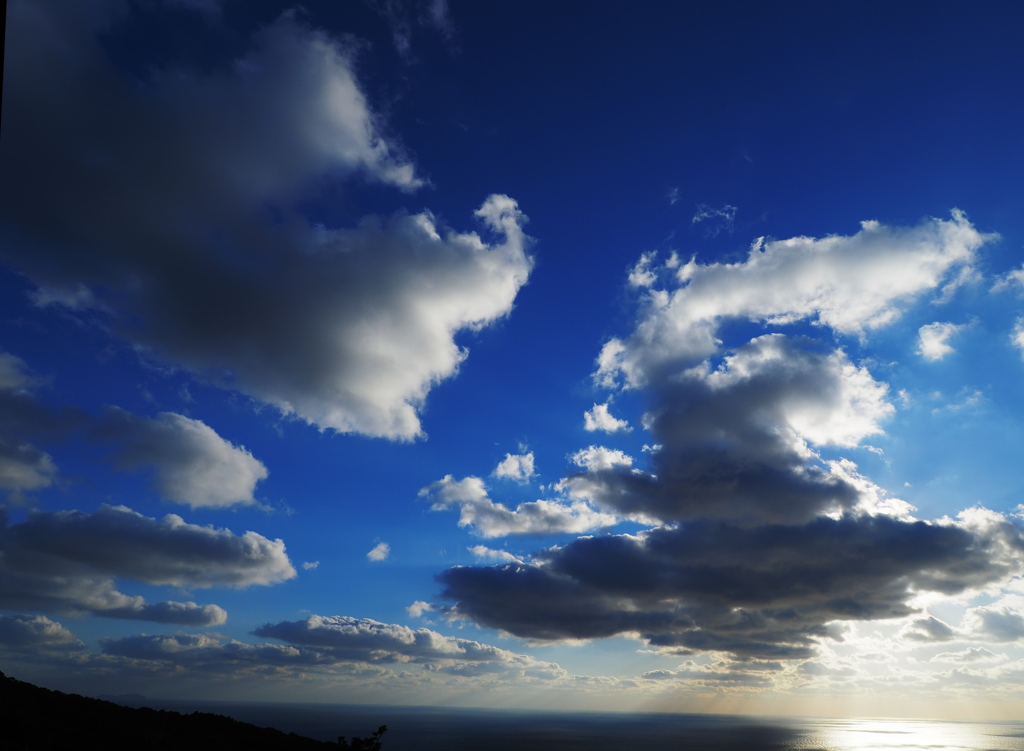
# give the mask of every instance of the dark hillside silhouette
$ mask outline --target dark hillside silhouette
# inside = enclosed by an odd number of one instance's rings
[[[106,749],[154,749],[215,748],[220,751],[266,749],[294,750],[340,748],[362,751],[380,751],[384,725],[368,738],[339,739],[338,744],[323,742],[269,728],[262,728],[219,715],[199,712],[184,714],[171,711],[124,707],[110,702],[41,688],[9,677],[0,672],[0,706],[3,712],[3,728],[0,732],[0,746],[11,751],[25,749],[74,749],[90,747]]]

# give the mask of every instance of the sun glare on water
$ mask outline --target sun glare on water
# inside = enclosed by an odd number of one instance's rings
[[[874,719],[849,719],[824,722],[794,745],[792,751],[908,751],[912,749],[927,749],[934,751],[1017,751],[1024,748],[1024,739],[997,725],[972,723],[936,722],[917,720]]]

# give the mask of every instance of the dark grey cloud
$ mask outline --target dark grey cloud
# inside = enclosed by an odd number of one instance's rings
[[[12,501],[23,502],[26,493],[50,486],[57,477],[58,469],[50,454],[29,441],[57,437],[66,432],[69,422],[75,421],[70,412],[64,415],[54,412],[39,404],[30,390],[42,384],[41,380],[32,376],[23,360],[9,353],[0,351],[0,490],[7,491]]]
[[[169,514],[160,520],[145,516],[125,507],[105,505],[92,514],[75,511],[62,511],[31,514],[24,523],[6,526],[3,537],[6,558],[39,563],[44,569],[49,560],[58,560],[84,571],[129,578],[149,584],[184,587],[245,586],[280,582],[296,575],[281,540],[270,540],[252,531],[237,536],[229,530],[186,523],[179,515]]]
[[[1010,642],[1024,639],[1024,615],[1021,611],[1005,605],[975,607],[969,610],[964,619],[964,624],[969,631],[971,636],[997,642]]]
[[[0,490],[9,491],[11,498],[16,502],[23,502],[25,491],[32,491],[47,487],[54,483],[57,473],[57,467],[49,454],[28,443],[16,443],[0,440]]]
[[[887,399],[888,387],[831,342],[770,331],[772,327],[808,321],[838,334],[863,334],[893,321],[907,303],[933,290],[941,300],[970,277],[975,251],[994,237],[977,232],[962,212],[954,211],[951,221],[927,220],[909,229],[865,221],[856,235],[755,242],[746,261],[735,263],[681,263],[676,253],[659,266],[653,253],[644,254],[628,280],[641,294],[638,322],[630,336],[608,340],[597,359],[596,384],[611,389],[643,389],[648,408],[642,422],[653,440],[647,468],[617,450],[593,446],[572,457],[584,469],[562,480],[558,487],[571,497],[653,527],[634,535],[586,537],[508,565],[455,567],[438,575],[452,615],[538,641],[636,635],[663,654],[724,651],[742,659],[799,659],[812,657],[819,640],[842,638],[841,622],[908,617],[918,592],[958,593],[999,582],[1021,570],[1024,547],[1020,530],[1005,517],[980,509],[967,510],[954,521],[925,522],[912,519],[910,505],[888,496],[845,458],[825,459],[823,449],[855,448],[882,429],[894,409]],[[728,323],[758,322],[767,333],[727,344]],[[936,638],[938,626],[924,618],[916,633]]]
[[[848,478],[816,460],[809,445],[852,445],[865,436],[881,431],[877,423],[893,410],[885,400],[886,387],[874,381],[866,370],[853,366],[842,352],[818,352],[801,347],[801,343],[777,334],[755,338],[725,358],[717,368],[699,367],[687,370],[650,387],[653,403],[646,420],[658,447],[651,455],[651,470],[646,472],[622,464],[589,469],[562,481],[570,493],[622,514],[672,521],[700,518],[741,520],[747,523],[772,522],[805,522],[820,514],[854,508],[863,494]]]
[[[957,637],[957,632],[948,624],[932,616],[914,619],[901,632],[902,638],[923,642],[941,642],[953,640]]]
[[[153,418],[136,415],[115,407],[109,407],[98,417],[73,408],[52,408],[39,401],[31,389],[42,384],[42,379],[32,377],[22,359],[0,351],[0,490],[7,490],[16,502],[27,492],[52,485],[58,475],[58,469],[51,456],[30,441],[60,441],[77,432],[108,449],[108,457],[122,470],[144,469],[153,473],[156,488],[163,499],[196,507],[225,506],[256,503],[254,492],[256,484],[268,475],[266,467],[242,447],[231,444],[203,422],[176,413],[164,412]]]
[[[218,625],[226,621],[226,611],[215,605],[198,605],[194,602],[147,603],[142,597],[123,594],[115,587],[115,577],[152,584],[194,588],[272,584],[296,575],[280,540],[272,541],[251,531],[239,536],[227,530],[188,524],[173,513],[158,521],[122,507],[103,506],[93,514],[70,511],[35,513],[20,524],[5,523],[0,532],[0,607],[49,611],[198,626]]]
[[[269,475],[266,467],[243,447],[236,446],[225,440],[203,422],[176,413],[164,412],[153,418],[142,417],[111,407],[96,425],[93,436],[112,446],[112,457],[119,467],[126,469],[148,468],[154,472],[156,488],[163,499],[198,507],[218,507],[255,503],[255,485]]]
[[[533,639],[591,638],[635,633],[662,650],[723,651],[742,657],[785,659],[811,656],[816,640],[840,635],[829,625],[836,621],[896,618],[914,613],[910,600],[919,590],[953,594],[1003,579],[1020,570],[1024,545],[1020,531],[1008,521],[993,516],[951,524],[904,521],[885,516],[844,516],[838,519],[820,517],[806,524],[743,526],[705,519],[676,528],[657,528],[640,534],[585,538],[535,555],[536,563],[488,567],[457,567],[439,574],[443,597],[454,602],[454,612],[485,625]]]
[[[70,631],[61,624],[41,615],[17,615],[0,615],[0,648],[15,648],[19,650],[45,650],[76,651],[84,649],[84,644]]]
[[[410,191],[421,183],[370,107],[353,73],[353,46],[305,26],[289,13],[254,37],[252,51],[223,70],[204,75],[186,69],[160,70],[139,82],[113,67],[95,33],[118,34],[117,18],[88,3],[40,4],[15,1],[9,6],[4,99],[4,137],[0,150],[0,254],[39,285],[36,302],[86,310],[159,359],[187,368],[203,379],[245,393],[321,427],[408,440],[422,433],[417,412],[433,385],[454,374],[467,353],[453,341],[458,331],[479,328],[507,314],[531,267],[519,208],[507,196],[490,196],[475,214],[494,241],[443,229],[429,213],[368,217],[354,228],[332,229],[311,222],[298,207],[327,182],[372,180]]]

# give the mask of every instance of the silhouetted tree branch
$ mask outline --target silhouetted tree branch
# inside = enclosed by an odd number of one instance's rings
[[[366,738],[354,737],[350,743],[346,741],[345,736],[338,737],[338,745],[342,748],[354,751],[381,751],[381,743],[380,739],[387,730],[387,725],[382,725],[370,736]]]

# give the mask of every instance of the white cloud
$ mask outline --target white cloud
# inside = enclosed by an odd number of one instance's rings
[[[998,277],[990,290],[993,292],[1001,292],[1009,290],[1016,290],[1018,294],[1024,291],[1024,265],[1019,269],[1012,270]]]
[[[656,274],[651,271],[651,265],[656,257],[656,252],[650,251],[642,254],[640,259],[630,272],[628,276],[628,282],[630,286],[638,288],[644,288],[652,286],[657,280]]]
[[[917,353],[929,361],[935,361],[940,360],[955,350],[948,344],[948,340],[961,331],[963,326],[950,323],[935,322],[921,327],[918,333],[918,346]]]
[[[378,544],[366,554],[367,559],[374,562],[378,562],[386,560],[390,553],[390,545],[385,542],[378,543]]]
[[[310,571],[315,570],[319,567],[320,563],[319,561],[310,561],[301,563],[304,570]]]
[[[745,262],[697,264],[694,260],[677,270],[678,288],[648,291],[643,315],[633,334],[625,340],[611,339],[600,352],[595,379],[609,387],[620,381],[633,388],[676,368],[695,365],[720,349],[716,334],[721,323],[734,318],[776,325],[805,320],[847,334],[861,334],[889,323],[901,313],[901,307],[924,292],[958,280],[955,271],[970,267],[976,250],[995,236],[979,233],[962,212],[954,210],[952,220],[929,219],[911,228],[888,227],[876,222],[864,222],[856,235],[755,242]]]
[[[425,601],[415,601],[414,603],[406,608],[407,613],[412,617],[417,618],[421,617],[426,612],[430,612],[434,610],[434,606],[430,603]]]
[[[883,433],[880,423],[895,411],[886,400],[888,386],[874,380],[866,368],[852,364],[841,349],[824,356],[812,355],[795,348],[787,338],[779,333],[755,338],[725,358],[721,366],[713,370],[690,371],[705,380],[715,392],[736,396],[749,393],[763,379],[767,380],[762,387],[767,392],[778,391],[778,403],[771,409],[765,403],[759,408],[778,413],[769,415],[757,414],[759,406],[751,403],[748,417],[754,421],[777,420],[780,428],[792,430],[801,438],[818,445],[856,446],[863,437]],[[791,383],[783,390],[781,383]]]
[[[1005,654],[1002,658],[984,647],[972,647],[956,652],[948,652],[935,655],[930,661],[935,662],[949,662],[958,663],[998,661],[1005,658]]]
[[[1021,353],[1022,357],[1024,357],[1024,317],[1018,317],[1015,322],[1013,330],[1010,336],[1010,339],[1014,347],[1016,347]]]
[[[154,470],[157,489],[164,499],[186,504],[192,507],[219,507],[256,503],[254,492],[256,484],[269,475],[266,467],[243,447],[236,446],[225,440],[203,422],[174,413],[165,412],[152,419],[140,417],[117,409],[110,409],[98,435],[120,446],[112,452],[120,467],[132,469],[150,465]]]
[[[535,474],[535,459],[532,451],[525,454],[515,454],[507,453],[504,459],[498,464],[493,473],[495,477],[513,480],[522,483],[528,482]]]
[[[983,606],[972,608],[965,613],[962,623],[962,627],[966,633],[975,638],[989,642],[1011,642],[1024,640],[1024,609],[1011,607],[1005,603],[992,606]],[[1018,605],[1024,605],[1018,596]]]
[[[291,12],[254,36],[252,49],[222,73],[205,76],[184,67],[154,72],[141,85],[113,68],[93,31],[102,12],[92,7],[70,11],[16,2],[7,14],[12,44],[7,46],[2,186],[5,196],[0,254],[39,286],[38,301],[105,308],[112,328],[155,358],[186,368],[203,380],[250,395],[321,428],[406,440],[422,435],[418,412],[435,384],[454,375],[468,352],[454,341],[459,331],[479,329],[508,314],[531,269],[522,215],[512,199],[497,194],[486,199],[475,215],[492,239],[443,229],[429,212],[367,218],[351,229],[312,225],[298,205],[321,185],[370,178],[408,191],[421,183],[354,77],[354,47],[306,26]],[[30,208],[47,205],[46,218]]]
[[[613,468],[617,466],[626,467],[632,467],[633,459],[622,451],[601,446],[592,445],[574,453],[570,458],[573,463],[590,471]]]
[[[459,527],[472,526],[482,537],[489,538],[511,535],[542,535],[568,533],[581,533],[617,524],[618,518],[598,512],[582,501],[575,501],[568,504],[554,501],[540,500],[520,504],[513,510],[489,499],[484,482],[475,476],[456,481],[450,474],[422,489],[419,496],[429,498],[433,510],[444,510],[457,506],[460,512]]]
[[[733,228],[737,207],[726,204],[717,210],[705,204],[699,204],[691,221],[693,225],[705,222],[709,223],[705,234],[714,238],[723,231],[731,233]]]
[[[489,548],[483,545],[478,545],[467,548],[469,552],[473,553],[478,559],[506,563],[522,563],[521,559],[507,551]]]
[[[601,430],[600,431],[611,433],[621,430],[628,432],[630,430],[627,421],[616,418],[610,414],[608,402],[601,404],[594,404],[592,408],[584,413],[584,429],[590,432]]]

